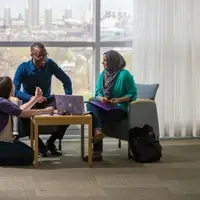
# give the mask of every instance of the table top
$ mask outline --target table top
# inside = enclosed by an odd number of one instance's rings
[[[62,124],[62,125],[67,123],[72,124],[85,124],[92,120],[92,116],[90,114],[84,115],[60,115],[56,114],[52,115],[44,114],[46,115],[37,115],[31,118],[34,124],[35,123],[42,125],[48,124],[49,125],[57,125]]]
[[[60,118],[58,119],[63,119],[68,118],[66,119],[72,118],[76,118],[74,119],[79,118],[91,118],[91,115],[90,114],[84,115],[60,115],[56,114],[52,115],[46,114],[42,114],[44,115],[36,115],[33,117],[31,118],[40,119],[46,118],[49,119],[55,119]]]

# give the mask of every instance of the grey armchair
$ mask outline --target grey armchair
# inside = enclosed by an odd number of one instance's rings
[[[119,139],[118,140],[118,147],[121,148],[121,140],[129,141],[129,130],[137,126],[140,127],[144,126],[146,124],[152,126],[157,137],[159,137],[159,125],[157,109],[156,102],[154,101],[157,91],[159,84],[146,85],[144,84],[136,84],[137,90],[138,88],[138,93],[139,99],[136,100],[130,103],[129,108],[128,117],[120,123],[115,126],[111,125],[104,127],[103,130],[106,136]],[[129,142],[128,144],[128,155],[129,159],[131,157],[130,153]]]
[[[159,127],[157,109],[155,101],[146,99],[137,99],[137,100],[130,103],[129,107],[128,118],[124,120],[120,123],[115,126],[112,125],[104,127],[103,130],[106,136],[118,139],[118,147],[121,148],[121,140],[129,141],[129,130],[137,126],[140,127],[145,126],[143,125],[148,124],[154,128],[155,133],[159,138]],[[129,147],[128,148],[128,156],[130,156]]]
[[[128,141],[129,137],[129,129],[137,126],[141,127],[145,125],[146,124],[148,124],[154,128],[155,133],[159,138],[159,129],[158,118],[157,109],[155,101],[146,99],[137,99],[137,100],[130,103],[129,107],[128,118],[124,120],[120,123],[115,126],[112,125],[104,127],[104,131],[107,136],[115,138],[122,140]]]

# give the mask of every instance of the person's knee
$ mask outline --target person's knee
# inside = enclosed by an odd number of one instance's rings
[[[62,126],[58,126],[56,132],[55,131],[52,135],[53,138],[58,139],[62,139],[64,136],[68,127],[70,126],[68,125],[64,125]]]
[[[58,131],[58,133],[63,134],[64,134],[69,126],[69,125],[65,126],[59,126]]]
[[[32,164],[34,160],[34,152],[32,152],[34,151],[30,152],[29,157],[29,163]]]
[[[86,106],[87,111],[91,111],[91,103],[87,103]]]
[[[26,162],[26,164],[32,164],[34,160],[34,153],[32,149],[30,148],[31,149],[27,149],[24,151],[23,160],[27,161]]]
[[[93,118],[96,117],[100,117],[100,112],[99,108],[98,108],[94,105],[90,103],[87,103],[86,106],[87,111],[90,111]]]
[[[15,145],[18,146],[18,153],[19,155],[17,156],[23,160],[27,161],[27,163],[31,163],[29,164],[33,163],[34,157],[34,153],[33,149],[24,143],[20,142],[21,141],[17,141],[16,140]]]
[[[96,106],[90,103],[87,103],[86,106],[87,111],[95,112],[96,108],[97,110]]]

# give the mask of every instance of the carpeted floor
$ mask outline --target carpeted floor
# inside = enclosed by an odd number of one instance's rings
[[[200,200],[200,140],[175,140],[163,141],[163,158],[161,162],[152,164],[139,164],[127,159],[127,148],[126,143],[122,143],[122,149],[117,149],[117,142],[112,140],[106,140],[104,147],[105,155],[104,162],[94,164],[93,168],[88,168],[86,163],[82,162],[79,156],[80,152],[80,146],[79,142],[68,142],[63,143],[65,155],[60,158],[52,158],[40,159],[40,165],[38,170],[32,167],[18,168],[0,168],[0,200],[14,199],[21,200],[29,199],[32,200],[86,200],[92,199],[97,200],[175,200]]]

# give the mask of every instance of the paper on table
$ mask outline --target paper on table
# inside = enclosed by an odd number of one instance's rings
[[[49,114],[37,114],[39,115],[34,115],[37,116],[52,116]]]

